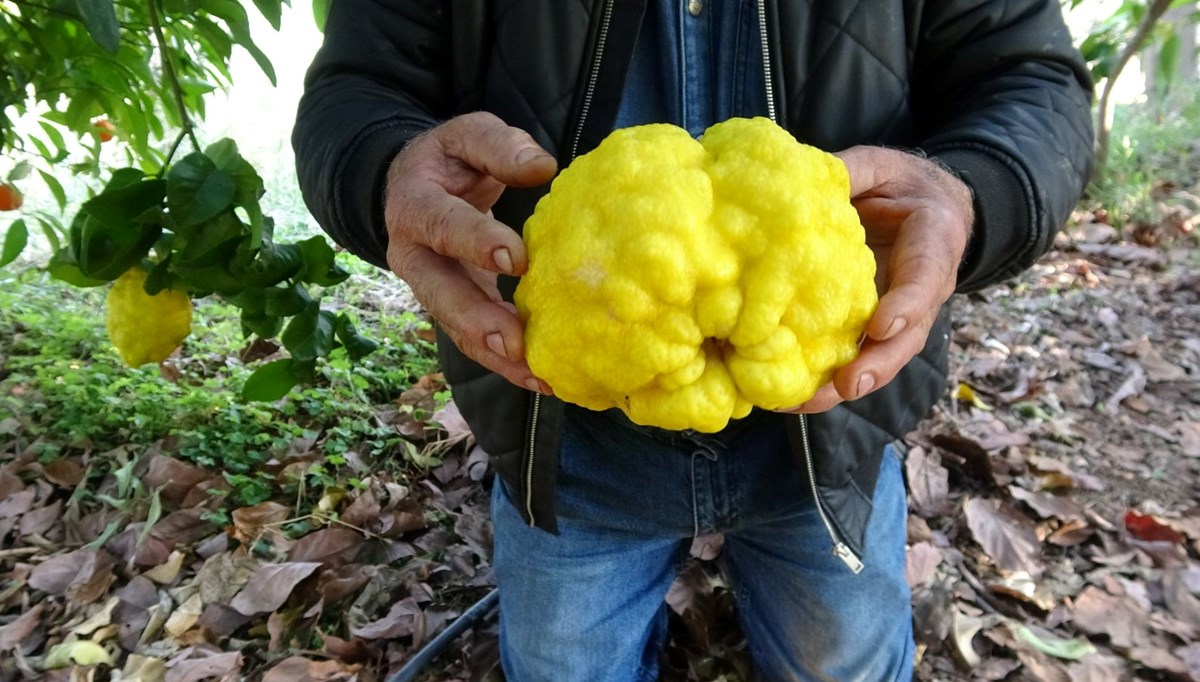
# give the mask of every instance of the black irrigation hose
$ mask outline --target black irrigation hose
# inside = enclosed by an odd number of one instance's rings
[[[385,682],[414,682],[424,669],[445,650],[448,645],[473,625],[488,615],[498,603],[498,589],[492,589],[489,593],[472,606],[445,629],[423,647],[392,676]]]

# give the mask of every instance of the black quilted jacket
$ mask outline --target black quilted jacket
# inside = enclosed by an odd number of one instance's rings
[[[1090,83],[1054,0],[741,0],[759,2],[770,100],[776,119],[802,141],[832,151],[860,143],[920,149],[955,171],[975,192],[977,225],[959,276],[960,290],[977,289],[1017,273],[1046,251],[1082,190],[1091,164]],[[565,165],[573,156],[590,150],[611,129],[646,0],[338,0],[332,4],[324,44],[310,70],[293,137],[303,194],[317,221],[344,247],[373,263],[386,268],[381,195],[387,164],[411,137],[456,114],[485,109],[526,130]],[[925,349],[891,384],[868,397],[807,419],[780,415],[769,417],[788,420],[799,465],[814,468],[821,504],[833,523],[834,540],[860,554],[882,447],[910,431],[945,390],[948,315],[944,312]],[[470,362],[447,341],[441,344],[443,366],[460,409],[530,523],[554,531],[553,494],[562,403],[521,390]],[[519,230],[545,188],[507,191],[493,210],[497,218]]]

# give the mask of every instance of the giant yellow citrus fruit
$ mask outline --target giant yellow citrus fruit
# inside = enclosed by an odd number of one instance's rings
[[[143,290],[147,272],[139,266],[134,266],[119,277],[114,283],[107,297],[107,327],[110,339],[127,365],[133,367],[160,362],[168,357],[190,333],[192,305],[189,297],[183,292],[164,289],[152,297]]]

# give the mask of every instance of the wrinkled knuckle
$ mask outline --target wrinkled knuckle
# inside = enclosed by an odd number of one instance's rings
[[[453,236],[455,227],[454,218],[454,210],[453,206],[432,210],[428,219],[428,242],[431,249],[440,254],[447,255],[453,246]]]
[[[399,243],[395,241],[390,241],[386,253],[386,260],[389,267],[395,274],[407,282],[410,271],[410,267],[412,251],[410,245]]]

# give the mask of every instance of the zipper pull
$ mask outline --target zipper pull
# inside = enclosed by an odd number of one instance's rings
[[[848,546],[841,542],[836,542],[833,549],[833,554],[841,560],[854,574],[858,574],[865,568],[864,564],[860,559]]]

